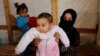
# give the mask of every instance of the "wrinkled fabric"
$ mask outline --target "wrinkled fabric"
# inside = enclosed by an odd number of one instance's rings
[[[37,55],[38,56],[59,56],[59,49],[58,44],[55,40],[53,43],[49,44],[41,42],[38,46]]]

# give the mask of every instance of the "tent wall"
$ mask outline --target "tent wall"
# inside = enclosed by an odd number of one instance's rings
[[[3,0],[0,0],[0,25],[6,25],[5,13],[4,8]]]
[[[18,1],[14,0],[10,0],[10,1],[11,15],[12,13],[15,17],[16,15],[16,8],[14,7],[14,3],[17,2],[18,2],[19,6],[21,3],[25,3],[27,5],[29,12],[28,12],[30,16],[38,16],[40,13],[45,12],[51,13],[51,8],[52,10],[51,5],[51,0],[16,0]]]

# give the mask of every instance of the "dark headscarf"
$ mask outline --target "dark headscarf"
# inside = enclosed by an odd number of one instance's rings
[[[67,30],[67,32],[71,30],[72,29],[76,19],[77,15],[78,14],[74,11],[76,10],[70,9],[68,9],[64,11],[60,19],[60,21],[59,26],[66,32]],[[66,17],[64,17],[66,13],[70,13],[72,17],[72,21],[68,21],[64,19]]]

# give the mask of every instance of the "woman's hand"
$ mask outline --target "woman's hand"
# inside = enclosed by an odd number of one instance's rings
[[[21,55],[14,54],[14,56],[19,56]]]
[[[55,40],[58,44],[59,42],[60,35],[57,31],[54,36],[55,38]]]
[[[33,40],[33,44],[36,46],[38,46],[38,45],[41,41],[41,39],[40,38],[36,38]]]

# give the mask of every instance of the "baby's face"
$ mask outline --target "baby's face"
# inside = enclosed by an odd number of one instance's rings
[[[44,18],[39,18],[41,19],[37,19],[37,28],[40,32],[45,33],[46,33],[51,29],[52,23],[49,22],[48,19]]]
[[[65,17],[65,20],[70,21],[72,21],[72,15],[70,13],[66,13],[64,17]]]

